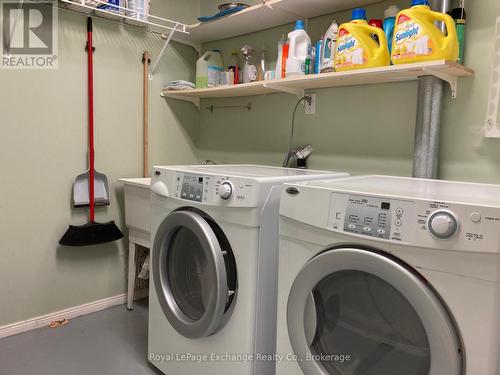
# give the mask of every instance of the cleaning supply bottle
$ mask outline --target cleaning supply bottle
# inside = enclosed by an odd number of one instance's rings
[[[458,61],[460,64],[464,64],[464,59],[465,37],[466,19],[465,4],[465,0],[460,0],[458,7],[453,9],[450,13],[451,17],[453,18],[455,22],[457,35],[459,43],[459,57]]]
[[[368,22],[369,25],[375,27],[382,29],[383,29],[383,21],[380,19],[370,19]],[[372,38],[378,43],[379,43],[379,40],[377,35],[376,34],[372,34]]]
[[[275,78],[277,79],[282,78],[282,74],[283,54],[283,46],[287,43],[287,39],[283,33],[282,36],[279,42],[278,43],[278,55],[276,63],[275,72]]]
[[[267,69],[266,49],[265,47],[262,47],[260,51],[260,55],[259,64],[257,68],[257,76],[256,81],[260,81],[264,80]]]
[[[257,78],[257,65],[253,56],[254,50],[251,46],[244,45],[241,50],[243,55],[245,59],[245,63],[243,69],[243,83],[247,83],[255,81]]]
[[[305,75],[313,74],[312,73],[312,48],[314,47],[310,47],[305,61]]]
[[[228,72],[229,71],[233,73],[233,84],[239,84],[240,82],[240,75],[241,75],[239,59],[238,52],[234,51],[232,52],[231,53],[231,64],[228,68]]]
[[[289,50],[289,46],[288,39],[287,41],[283,46],[282,59],[281,74],[280,78],[286,78],[286,65],[288,58]]]
[[[384,13],[384,17],[383,28],[387,38],[388,47],[391,54],[392,48],[393,38],[396,20],[396,17],[399,12],[399,8],[395,5],[391,5],[386,9]]]
[[[335,48],[337,41],[338,36],[339,26],[338,22],[334,19],[327,30],[323,38],[320,56],[320,63],[319,72],[330,72],[334,70],[334,62]]]
[[[305,64],[311,44],[310,38],[304,28],[304,21],[300,20],[296,20],[295,30],[288,34],[288,42],[289,46],[288,57],[286,63],[286,77],[296,76],[305,74]]]
[[[218,85],[220,81],[221,75],[223,71],[223,62],[220,50],[214,49],[214,50],[205,52],[198,60],[196,64],[196,88],[214,87]]]
[[[341,25],[339,29],[339,34],[336,47],[334,60],[335,62],[335,70],[340,71],[355,69],[369,68],[389,65],[390,61],[386,37],[384,31],[377,27],[370,26],[366,20],[366,9],[358,8],[352,11],[352,21]],[[378,42],[373,39],[372,34],[375,34],[378,38]]]
[[[315,74],[316,56],[317,55],[316,46],[314,45],[315,46],[311,46],[310,51],[311,58],[310,65],[310,69],[309,74]]]
[[[459,56],[459,45],[454,21],[451,16],[443,13],[432,11],[427,0],[412,0],[412,7],[401,11],[398,14],[395,28],[392,52],[392,60],[394,64],[411,63],[439,59],[457,61]],[[433,23],[436,21],[442,21],[446,27],[447,36]]]
[[[314,74],[319,74],[321,71],[321,64],[322,54],[323,42],[323,38],[321,38],[316,44],[316,53],[314,67]]]

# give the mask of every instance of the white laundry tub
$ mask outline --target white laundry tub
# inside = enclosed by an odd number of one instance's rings
[[[125,206],[125,219],[129,232],[129,241],[150,249],[150,215],[150,188],[151,178],[131,178],[129,179],[120,179],[124,184]]]
[[[132,311],[133,305],[136,272],[136,244],[150,249],[150,226],[151,220],[150,197],[150,190],[151,178],[131,178],[129,179],[120,179],[124,184],[125,208],[125,221],[129,232],[128,277],[128,285],[127,308]]]

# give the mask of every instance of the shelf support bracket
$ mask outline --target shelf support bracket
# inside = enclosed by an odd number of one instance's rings
[[[167,94],[161,93],[161,96],[165,98],[171,98],[179,100],[186,101],[193,103],[195,107],[199,110],[200,108],[200,98],[194,97],[188,97],[172,94]]]
[[[450,86],[452,94],[451,95],[452,99],[456,99],[457,97],[458,85],[458,77],[450,74],[448,74],[438,69],[434,69],[431,67],[427,67],[423,69],[425,70],[423,71],[428,72],[431,74],[448,83]]]
[[[177,22],[174,27],[171,30],[169,34],[166,38],[166,40],[163,47],[155,61],[151,67],[149,74],[149,80],[152,80],[155,72],[169,44],[172,39],[173,36],[179,25]]]
[[[296,95],[299,99],[303,97],[304,97],[305,90],[303,89],[298,88],[294,88],[286,86],[277,85],[270,83],[264,83],[263,86],[270,89],[285,93],[290,93],[288,94]]]

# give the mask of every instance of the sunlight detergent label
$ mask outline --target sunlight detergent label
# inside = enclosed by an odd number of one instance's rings
[[[347,30],[342,27],[339,31],[335,54],[335,69],[338,70],[349,68],[356,66],[361,66],[366,65],[367,61],[366,55],[359,41]]]
[[[394,60],[402,60],[411,59],[420,56],[428,56],[432,54],[432,43],[428,35],[425,34],[423,29],[420,24],[416,22],[406,15],[403,14],[398,17],[397,24],[394,34],[393,41],[393,52],[392,56]]]

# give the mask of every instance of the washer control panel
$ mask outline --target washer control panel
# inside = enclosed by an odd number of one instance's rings
[[[336,230],[351,233],[388,240],[403,241],[407,241],[409,236],[405,231],[406,223],[408,223],[414,212],[414,203],[406,201],[367,196],[334,193],[332,197],[332,203],[330,209],[330,213],[329,226]]]
[[[207,204],[218,205],[222,204],[239,207],[248,207],[254,204],[255,187],[252,182],[244,179],[237,179],[223,176],[203,175],[178,172],[175,177],[175,197],[180,199]]]
[[[208,179],[206,182],[205,177],[197,175],[188,174],[184,174],[181,181],[180,177],[177,182],[176,191],[176,197],[192,201],[198,202],[202,202],[204,193],[206,191],[203,187],[207,185]]]

